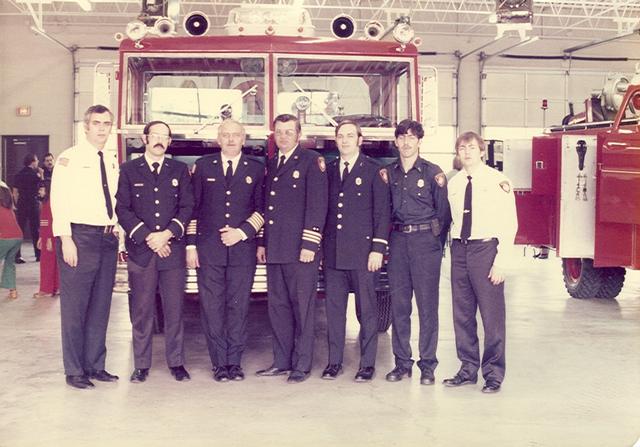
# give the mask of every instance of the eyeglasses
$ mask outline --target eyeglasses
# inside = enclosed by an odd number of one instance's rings
[[[163,140],[166,141],[170,139],[170,136],[161,134],[153,133],[149,133],[148,136],[159,140]]]

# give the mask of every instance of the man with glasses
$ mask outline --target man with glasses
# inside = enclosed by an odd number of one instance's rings
[[[241,360],[245,347],[249,302],[256,266],[256,236],[264,224],[264,164],[241,153],[246,137],[243,125],[229,118],[219,126],[217,140],[222,152],[199,158],[193,168],[193,179],[195,206],[192,219],[187,230],[187,267],[198,269],[198,284],[203,330],[205,334],[215,382],[242,381],[246,377],[241,366]]]
[[[386,380],[393,382],[400,381],[406,376],[411,377],[413,362],[410,343],[412,298],[415,292],[419,321],[419,357],[418,366],[421,371],[420,384],[431,385],[435,382],[434,371],[438,363],[437,359],[439,284],[443,245],[451,220],[447,192],[446,178],[440,167],[420,157],[419,151],[424,132],[422,125],[418,122],[406,119],[399,123],[395,131],[396,143],[400,156],[398,160],[387,167],[392,198],[392,226],[388,270],[391,293],[392,315],[392,344],[396,367],[386,375]]]
[[[267,262],[268,306],[273,335],[274,360],[271,367],[257,371],[258,376],[278,376],[288,374],[288,383],[300,383],[308,378],[312,367],[316,291],[322,234],[327,212],[328,194],[325,161],[315,151],[302,149],[299,145],[301,130],[300,123],[296,117],[286,114],[274,118],[274,138],[279,151],[267,164],[264,240],[259,241],[258,262]]]
[[[95,105],[88,108],[84,116],[84,127],[87,140],[62,152],[58,158],[52,179],[51,192],[51,202],[53,221],[53,235],[60,238],[56,246],[60,278],[60,305],[63,359],[67,385],[82,389],[94,387],[90,379],[106,382],[117,381],[118,377],[105,371],[106,347],[106,338],[117,259],[118,237],[114,230],[116,219],[114,211],[116,186],[118,181],[118,163],[116,151],[104,149],[113,123],[113,115],[107,107]]]
[[[190,380],[190,375],[184,367],[184,351],[182,310],[185,279],[185,230],[193,209],[193,196],[188,165],[164,156],[171,142],[171,131],[169,126],[161,121],[151,121],[143,128],[144,156],[122,164],[118,186],[116,211],[120,224],[126,232],[127,263],[130,288],[130,307],[133,337],[134,370],[129,380],[135,383],[144,382],[148,375],[152,360],[153,319],[156,306],[156,291],[159,290],[164,313],[165,357],[171,373],[177,381]]]

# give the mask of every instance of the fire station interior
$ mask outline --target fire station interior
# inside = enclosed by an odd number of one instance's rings
[[[107,145],[118,151],[121,162],[144,153],[141,137],[143,124],[156,118],[171,123],[175,137],[167,155],[192,165],[198,157],[221,150],[214,139],[220,120],[232,116],[248,130],[244,153],[263,161],[273,150],[270,121],[277,113],[296,113],[302,124],[302,147],[322,153],[329,161],[338,156],[333,129],[343,119],[358,119],[364,129],[363,151],[385,165],[397,157],[392,128],[405,117],[421,121],[425,130],[420,155],[454,175],[455,137],[465,131],[477,131],[487,142],[485,162],[511,179],[518,213],[518,233],[506,277],[506,375],[499,394],[482,394],[482,377],[476,385],[451,388],[441,383],[459,370],[452,315],[451,254],[445,246],[439,286],[439,332],[434,385],[421,385],[419,369],[395,384],[384,379],[394,366],[390,306],[394,294],[383,277],[378,285],[379,329],[375,379],[364,384],[353,381],[359,366],[359,327],[352,293],[348,302],[344,373],[332,381],[320,378],[328,357],[324,288],[320,283],[316,307],[313,370],[305,383],[289,384],[284,377],[257,377],[254,372],[271,365],[273,351],[264,266],[258,266],[249,309],[246,348],[242,359],[245,381],[215,382],[201,324],[195,271],[187,271],[184,297],[185,365],[192,380],[178,383],[166,368],[160,307],[157,311],[151,372],[144,384],[128,381],[134,367],[126,261],[118,263],[108,328],[106,370],[120,377],[116,383],[96,382],[96,388],[80,391],[65,385],[61,342],[60,295],[34,298],[40,283],[40,264],[36,261],[29,231],[25,231],[20,255],[27,262],[16,265],[18,299],[5,298],[9,290],[0,289],[0,334],[3,356],[0,386],[0,446],[264,445],[269,446],[640,446],[640,150],[640,0],[463,0],[454,2],[399,0],[254,0],[247,2],[220,0],[7,0],[0,2],[0,134],[1,138],[0,179],[11,186],[26,154],[55,155],[84,140],[83,113],[92,103],[108,105],[117,118]],[[414,358],[418,353],[419,316],[413,303],[411,342]],[[313,55],[309,38],[327,51]],[[218,43],[212,36],[234,36]],[[482,322],[477,314],[481,350]],[[199,43],[211,38],[209,49]]]

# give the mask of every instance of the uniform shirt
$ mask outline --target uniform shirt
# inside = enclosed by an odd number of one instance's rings
[[[447,198],[447,185],[446,178],[440,167],[418,156],[411,169],[405,173],[400,160],[395,161],[387,167],[392,197],[392,223],[405,225],[426,224],[437,218],[439,221],[441,230],[440,234],[446,234],[451,220],[449,205]]]
[[[517,219],[514,194],[509,179],[500,172],[482,163],[474,172],[472,176],[472,216],[471,235],[469,239],[476,239],[497,238],[499,242],[497,255],[493,264],[503,268],[507,267],[508,258],[513,250],[514,241],[517,230]],[[463,219],[465,190],[468,182],[468,173],[464,169],[453,177],[449,184],[448,194],[453,220],[451,231],[451,237],[459,240]]]
[[[25,167],[15,175],[14,187],[19,190],[19,195],[17,205],[18,208],[25,207],[34,206],[38,203],[37,196],[40,179],[38,172],[30,167]]]
[[[340,177],[344,168],[343,160],[335,160],[328,165],[327,169],[329,184],[329,209],[323,242],[324,256],[324,265],[334,269],[347,270],[367,270],[368,257],[371,252],[386,253],[390,224],[390,193],[385,173],[381,173],[382,167],[374,160],[363,154],[354,158],[352,168],[344,181]]]
[[[348,162],[347,168],[347,172],[350,173],[359,157],[359,153],[356,153],[356,154],[348,159],[345,159],[341,157],[340,156],[338,160],[339,168],[338,166],[339,172],[339,178],[342,179],[342,174],[344,170],[345,166],[344,162]]]
[[[165,158],[164,156],[159,160],[158,161],[148,158],[146,152],[143,156],[151,172],[153,173],[154,169],[153,167],[153,163],[156,162],[158,163],[158,173],[160,173],[162,169],[164,160]]]
[[[265,216],[264,239],[260,238],[258,242],[266,247],[267,263],[276,264],[298,262],[301,249],[306,249],[316,252],[320,250],[323,230],[327,213],[328,197],[328,189],[325,162],[323,157],[313,150],[298,147],[289,153],[289,157],[283,166],[278,167],[279,157],[274,157],[268,161],[265,188]]]
[[[53,218],[53,232],[55,236],[71,235],[71,223],[83,224],[100,226],[115,225],[117,221],[115,210],[112,219],[108,217],[101,180],[100,163],[100,158],[96,147],[85,141],[64,151],[59,155],[53,174],[51,188],[51,203]],[[116,151],[104,149],[103,154],[109,190],[111,197],[114,211],[116,203],[115,195],[117,190],[119,171]]]

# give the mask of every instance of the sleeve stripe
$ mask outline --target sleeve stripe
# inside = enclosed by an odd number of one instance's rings
[[[311,236],[320,237],[322,237],[322,234],[319,232],[313,230],[305,229],[303,230],[303,234]]]
[[[265,227],[261,228],[258,232],[256,236],[258,238],[263,238],[264,236],[264,228]]]
[[[49,226],[49,222],[46,220],[40,220],[40,226]]]
[[[388,241],[383,239],[378,238],[374,238],[373,237],[372,242],[376,243],[375,242],[381,243],[385,245],[388,245]]]
[[[246,220],[255,230],[257,233],[263,225],[264,223],[264,219],[260,213],[256,211]]]
[[[131,231],[129,235],[129,238],[133,239],[133,235],[138,229],[144,225],[144,223],[143,222],[139,222],[139,224],[134,227]]]
[[[183,224],[177,218],[173,218],[172,221],[176,222],[180,227],[182,231],[182,234],[185,234],[185,229]]]
[[[193,235],[197,234],[197,219],[193,219],[188,223],[186,234],[189,235]]]
[[[303,235],[302,240],[303,240],[317,244],[320,244],[320,239],[315,239],[304,236]]]

